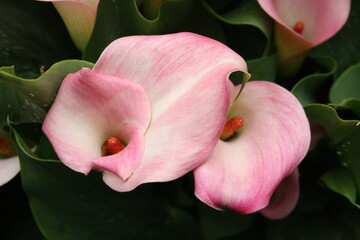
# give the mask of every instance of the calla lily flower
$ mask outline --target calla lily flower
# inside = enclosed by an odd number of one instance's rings
[[[16,176],[17,174],[20,170],[20,165],[19,161],[18,156],[13,156],[15,155],[15,151],[11,143],[11,141],[8,134],[4,131],[0,129],[0,186],[4,185],[6,183]]]
[[[243,214],[253,213],[266,207],[275,190],[282,180],[291,175],[307,153],[310,142],[310,132],[309,123],[301,104],[290,92],[276,84],[264,81],[254,81],[247,83],[239,98],[234,101],[228,113],[229,118],[242,117],[242,125],[233,136],[226,140],[219,140],[208,160],[194,170],[195,186],[195,195],[202,201],[213,208],[220,209],[227,208]],[[267,214],[275,218],[284,216],[293,209],[289,205],[284,212],[275,213],[275,204],[272,213]],[[297,201],[297,191],[294,187],[294,194],[282,194],[292,200],[292,204]],[[236,86],[232,92],[237,92],[241,86]],[[280,192],[287,188],[281,187]]]
[[[52,2],[57,10],[61,16],[69,32],[71,37],[77,48],[84,52],[93,30],[95,23],[96,16],[99,0],[37,0],[39,1]]]
[[[233,71],[244,71],[247,79],[246,64],[240,56],[224,45],[211,39],[190,33],[179,33],[159,36],[134,36],[121,38],[113,42],[105,49],[92,70],[83,69],[76,73],[70,74],[64,79],[57,96],[43,124],[43,130],[52,144],[61,161],[73,170],[87,174],[93,169],[103,171],[103,178],[106,184],[117,191],[129,191],[144,183],[151,182],[161,182],[173,180],[192,170],[208,158],[216,144],[225,122],[230,100],[231,83],[228,78]]]
[[[275,42],[278,50],[278,54],[280,62],[281,70],[289,72],[289,74],[296,72],[300,66],[309,49],[320,44],[335,35],[342,27],[345,23],[349,15],[350,9],[350,0],[294,0],[290,1],[286,0],[258,0],[258,2],[265,12],[275,20]],[[286,72],[282,74],[288,75]]]

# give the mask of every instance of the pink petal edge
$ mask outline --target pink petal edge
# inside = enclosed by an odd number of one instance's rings
[[[275,220],[284,218],[290,214],[295,208],[299,198],[299,190],[300,192],[299,183],[299,175],[297,167],[289,176],[282,180],[282,181],[277,187],[270,201],[269,205],[260,211],[263,216],[267,218]]]

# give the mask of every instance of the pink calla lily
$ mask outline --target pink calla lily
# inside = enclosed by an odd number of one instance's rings
[[[77,47],[79,49],[83,52],[85,49],[92,33],[95,23],[97,8],[100,0],[37,0],[39,1],[52,2],[57,10],[61,16],[68,30],[73,41]]]
[[[275,20],[275,41],[278,51],[280,63],[284,65],[283,67],[296,69],[306,55],[308,50],[313,47],[318,45],[327,40],[337,33],[345,23],[349,15],[350,9],[350,0],[294,0],[290,1],[286,0],[258,0],[258,2],[265,12]]]
[[[134,36],[121,38],[113,42],[105,49],[92,70],[84,69],[74,74],[70,74],[64,79],[57,96],[43,124],[43,130],[51,142],[61,161],[74,170],[86,174],[92,169],[104,171],[103,178],[106,184],[118,191],[130,191],[142,183],[170,181],[182,176],[199,165],[211,154],[224,125],[229,104],[231,84],[227,77],[234,71],[246,71],[246,64],[240,56],[224,45],[213,40],[192,33],[179,33],[159,36]],[[102,149],[104,141],[113,135],[126,145],[122,151],[108,156],[103,156]]]
[[[206,204],[217,209],[228,208],[240,213],[247,214],[263,209],[267,206],[274,191],[281,181],[292,173],[307,153],[310,141],[310,130],[308,121],[301,105],[295,97],[288,91],[276,84],[264,81],[252,81],[247,84],[239,97],[233,104],[229,111],[229,118],[239,116],[243,118],[244,123],[235,136],[226,141],[219,140],[212,154],[207,161],[194,170],[195,184],[195,195]],[[238,91],[241,86],[237,86],[233,92]]]

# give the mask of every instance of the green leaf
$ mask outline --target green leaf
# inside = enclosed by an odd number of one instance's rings
[[[288,217],[277,221],[266,221],[266,239],[271,240],[329,240],[342,240],[359,239],[360,235],[359,227],[360,221],[360,211],[356,211],[350,204],[346,205],[341,201],[333,201],[330,206],[322,211],[304,212],[297,210]]]
[[[325,184],[328,188],[339,194],[344,196],[353,204],[359,208],[360,208],[360,207],[356,202],[356,184],[352,175],[349,171],[349,170],[342,166],[333,169],[327,172],[322,176],[321,175],[320,181]]]
[[[56,95],[57,92],[60,85],[67,74],[76,72],[85,67],[92,68],[93,64],[89,62],[78,60],[66,60],[56,63],[40,76],[36,79],[28,79],[22,78],[10,73],[7,67],[5,72],[0,67],[0,81],[6,84],[11,85],[33,100],[40,108],[47,109],[51,104]]]
[[[360,212],[353,205],[349,204],[347,199],[323,186],[319,186],[319,177],[323,175],[325,171],[332,169],[337,162],[335,151],[329,148],[328,139],[322,139],[319,143],[317,148],[310,151],[299,167],[300,179],[300,199],[294,211],[286,218],[274,221],[264,219],[263,226],[265,226],[266,237],[260,238],[259,239],[280,240],[338,240],[359,239],[360,235],[360,231],[359,227],[360,221]],[[248,239],[258,239],[253,237]],[[260,231],[256,228],[255,231]]]
[[[257,59],[255,59],[247,61],[248,69],[248,70],[251,75],[251,80],[264,80],[274,82],[276,81],[277,60],[275,55],[270,56]]]
[[[58,162],[60,161],[50,142],[46,136],[42,134],[40,137],[37,151],[36,154],[38,155],[32,155],[32,158],[36,160],[42,161],[53,162]]]
[[[347,111],[353,113],[355,118],[360,119],[360,80],[359,82],[360,76],[360,62],[348,68],[346,71],[345,71],[338,77],[333,85],[330,90],[330,101],[332,106],[336,109],[340,111]]]
[[[329,80],[332,81],[331,77],[335,72],[337,68],[337,63],[333,58],[325,56],[318,56],[313,59],[318,63],[324,68],[323,72],[314,73],[303,78],[293,87],[291,91],[299,100],[303,106],[314,103],[319,103],[324,101],[324,97],[327,104],[327,96],[321,96],[320,92],[321,93],[328,92],[323,90],[324,86],[329,85]]]
[[[37,2],[39,1],[19,0],[15,1],[11,0],[1,0],[0,15],[0,66],[7,66],[14,65],[18,68],[16,70],[21,76],[32,77],[39,73],[39,69],[42,65],[47,68],[56,62],[66,59],[79,57],[80,53],[73,44],[69,36],[62,20],[51,3]]]
[[[331,148],[329,139],[324,137],[324,138],[319,139],[314,148],[311,149],[299,166],[300,179],[300,198],[298,203],[298,207],[305,212],[312,212],[321,211],[328,207],[331,203],[331,201],[334,197],[338,197],[343,198],[341,196],[337,196],[334,192],[330,191],[329,189],[319,185],[319,178],[325,173],[335,167],[339,165],[339,161],[335,150]]]
[[[20,174],[6,184],[0,187],[0,209],[1,215],[0,220],[1,238],[8,240],[27,240],[31,239],[38,240],[45,240],[37,227],[30,210],[27,197],[24,192],[22,188],[21,183]]]
[[[359,62],[360,58],[360,34],[353,34],[360,29],[360,1],[351,1],[351,8],[350,15],[348,20],[341,30],[333,37],[329,40],[312,49],[311,51],[311,55],[328,55],[336,59],[338,63],[337,73],[341,73],[350,66],[354,64]]]
[[[356,115],[357,119],[360,119],[360,99],[358,99],[348,98],[344,100],[339,104],[331,104],[335,109],[340,110],[347,110],[352,112]]]
[[[220,2],[216,0],[211,1],[207,0],[202,0],[204,7],[217,19],[223,23],[222,26],[224,30],[227,45],[246,59],[253,59],[268,55],[269,51],[272,46],[272,39],[271,35],[273,27],[273,22],[261,8],[257,2],[252,0]]]
[[[0,71],[10,74],[14,75],[16,74],[15,71],[14,66],[2,66],[4,67],[0,67]]]
[[[273,22],[269,16],[263,11],[257,2],[252,0],[238,1],[234,4],[228,4],[231,5],[225,8],[227,11],[222,10],[220,14],[211,6],[214,4],[218,4],[216,0],[215,2],[210,1],[202,0],[202,2],[208,11],[219,20],[228,24],[237,25],[250,25],[255,27],[261,31],[266,37],[269,40],[271,37]],[[221,7],[224,8],[224,6]]]
[[[40,122],[45,118],[46,113],[43,109],[37,106],[33,100],[17,90],[13,87],[6,84],[0,81],[0,127],[7,125],[8,119],[15,123],[24,122]]]
[[[66,60],[55,64],[46,72],[36,79],[27,79],[16,76],[14,73],[15,72],[13,67],[4,67],[0,68],[0,126],[6,125],[9,117],[10,122],[17,123],[42,122],[46,114],[47,110],[51,104],[63,79],[68,73],[72,73],[77,71],[84,67],[92,67],[93,64],[85,61],[75,60]]]
[[[94,29],[83,58],[92,61],[96,61],[99,56],[106,46],[114,40],[121,37],[132,35],[146,35],[163,34],[187,31],[196,33],[216,39],[220,41],[224,41],[223,33],[218,23],[205,10],[197,0],[167,0],[160,6],[159,15],[154,20],[150,20],[144,17],[139,10],[136,4],[136,0],[114,0],[112,1],[100,1],[98,8],[97,17]]]
[[[14,1],[10,0],[2,0],[0,11],[0,66],[7,66],[15,65],[17,74],[22,77],[33,78],[39,74],[39,68],[42,66],[48,68],[54,63],[64,59],[75,58],[80,55],[73,44],[61,19],[54,8],[51,3],[23,0]],[[5,75],[11,79],[15,74],[14,69],[10,67],[5,68],[1,67],[0,72],[0,128],[7,124],[7,118],[14,122],[41,122],[45,115],[44,109],[34,100],[32,96],[27,96],[19,91],[14,87],[3,83],[2,79]]]
[[[242,215],[234,212],[228,211],[221,211],[213,209],[203,204],[197,204],[198,214],[200,219],[200,223],[203,234],[205,240],[209,240],[224,239],[222,238],[233,236],[245,231],[253,222],[256,214],[246,215]]]
[[[345,100],[345,99],[352,98],[359,99],[360,101],[360,62],[348,68],[345,72],[344,72],[340,75],[333,85],[330,91],[330,99],[331,103],[339,103]]]
[[[14,127],[11,127],[11,134],[20,158],[22,185],[29,199],[31,208],[36,221],[41,231],[47,239],[56,240],[92,240],[105,239],[109,240],[128,239],[136,240],[151,239],[199,239],[197,223],[191,214],[185,210],[171,204],[170,193],[177,190],[172,183],[147,184],[139,187],[133,191],[125,193],[115,192],[103,183],[100,172],[92,172],[87,176],[73,171],[58,161],[45,161],[34,154],[30,150]]]
[[[306,105],[305,110],[307,115],[310,120],[317,122],[323,126],[327,133],[330,141],[330,145],[335,149],[337,156],[341,163],[352,175],[354,179],[356,186],[357,198],[360,197],[360,131],[360,125],[358,120],[344,120],[340,118],[335,110],[331,107],[326,105],[317,104]]]

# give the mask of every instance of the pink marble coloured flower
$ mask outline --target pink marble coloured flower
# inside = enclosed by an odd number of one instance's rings
[[[144,183],[151,182],[161,182],[173,180],[192,170],[208,158],[217,142],[225,122],[230,100],[231,82],[227,79],[233,71],[243,71],[247,75],[245,62],[240,56],[221,43],[192,33],[179,33],[159,36],[134,36],[121,38],[113,42],[105,49],[92,70],[83,69],[76,73],[70,74],[64,79],[57,96],[43,124],[43,130],[52,144],[61,161],[73,170],[87,174],[93,169],[103,171],[103,178],[106,184],[117,191],[129,191]]]
[[[308,120],[300,103],[290,92],[276,84],[264,81],[254,81],[247,83],[239,98],[235,100],[228,112],[229,119],[224,128],[222,135],[210,157],[204,163],[194,170],[195,186],[195,195],[206,204],[217,209],[227,208],[243,214],[252,213],[264,209],[264,215],[270,218],[280,218],[286,216],[294,207],[298,199],[297,174],[296,168],[308,151],[310,140],[310,130]],[[269,202],[274,192],[278,186],[278,194],[270,205]],[[233,87],[233,92],[237,92],[241,86]],[[234,135],[226,133],[226,130],[232,131]],[[237,124],[233,119],[242,119]]]
[[[83,52],[85,49],[92,33],[95,23],[97,8],[100,0],[37,0],[39,1],[52,2],[57,10],[61,16],[68,30],[73,41],[77,47]]]
[[[283,69],[285,71],[294,72],[298,68],[309,49],[320,44],[333,36],[340,30],[347,20],[350,10],[350,0],[262,0],[258,0],[258,2],[265,12],[275,20],[275,41],[278,51],[279,59],[284,68],[294,68],[289,70]]]
[[[19,161],[18,156],[13,156],[15,155],[15,151],[11,143],[10,136],[4,131],[0,129],[0,186],[4,185],[5,184],[18,174],[20,170],[20,165]]]

